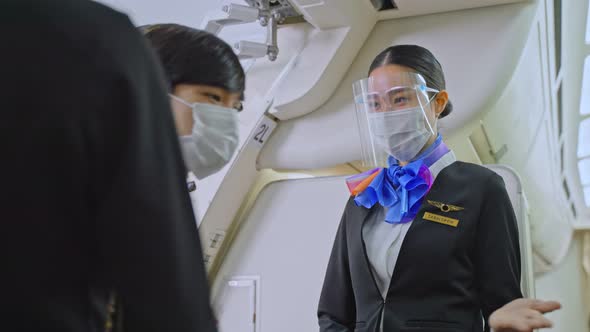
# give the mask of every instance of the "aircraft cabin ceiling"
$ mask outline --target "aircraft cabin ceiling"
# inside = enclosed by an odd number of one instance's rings
[[[262,152],[259,162],[260,168],[299,169],[322,168],[359,159],[360,149],[352,99],[352,82],[366,76],[371,61],[380,51],[392,44],[419,44],[433,51],[443,66],[450,98],[454,105],[453,115],[440,123],[443,134],[452,133],[465,125],[497,99],[510,79],[519,60],[524,43],[529,33],[535,8],[526,4],[512,4],[507,5],[450,12],[380,21],[362,37],[360,44],[332,52],[325,44],[315,54],[309,53],[302,57],[284,81],[275,97],[274,113],[282,122]],[[332,72],[327,64],[325,68],[317,66],[321,52],[332,55],[330,60],[338,65]],[[322,80],[326,80],[335,75],[334,84],[322,84]],[[352,53],[356,54],[347,61],[338,58]],[[319,91],[323,92],[321,98],[310,100]],[[341,135],[344,129],[350,135]],[[282,38],[288,38],[286,30]],[[257,68],[253,67],[253,77]]]
[[[139,25],[152,23],[173,22],[198,27],[210,11],[220,10],[222,6],[232,3],[245,4],[247,0],[168,0],[164,2],[148,2],[141,0],[99,0],[98,2],[104,3],[129,14],[135,23]],[[522,2],[523,0],[398,0],[358,0],[359,2],[364,1],[368,4],[372,4],[377,8],[387,8],[395,6],[397,8],[390,10],[384,9],[377,15],[379,19],[387,19],[421,15],[488,6],[517,2]],[[334,0],[277,0],[277,2],[289,2],[301,8],[319,6],[326,4],[331,5]]]

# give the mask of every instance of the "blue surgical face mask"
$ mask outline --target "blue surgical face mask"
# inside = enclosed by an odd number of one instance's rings
[[[175,96],[170,96],[174,99],[192,108],[194,123],[191,135],[181,136],[180,139],[183,158],[188,169],[193,172],[198,179],[203,179],[219,171],[230,161],[238,146],[239,142],[238,113],[235,109],[223,107],[211,104],[201,103],[189,103]]]

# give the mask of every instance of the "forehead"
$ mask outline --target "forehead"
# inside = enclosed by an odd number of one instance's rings
[[[415,87],[416,85],[423,84],[424,81],[422,77],[411,69],[400,65],[386,65],[375,69],[370,73],[369,80],[369,89],[376,91],[385,91],[395,87]]]
[[[196,84],[179,84],[175,86],[175,91],[177,95],[182,95],[188,97],[195,96],[199,96],[203,94],[211,94],[219,97],[225,101],[238,101],[242,98],[240,93],[234,93],[227,90],[226,89],[208,85]]]

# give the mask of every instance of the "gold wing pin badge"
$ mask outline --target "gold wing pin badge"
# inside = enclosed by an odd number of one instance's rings
[[[433,206],[439,209],[443,212],[452,212],[464,210],[464,209],[465,208],[452,205],[450,205],[435,201],[427,200],[428,203]]]

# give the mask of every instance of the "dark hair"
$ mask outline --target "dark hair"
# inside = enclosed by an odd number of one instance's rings
[[[414,45],[396,45],[388,48],[381,52],[373,61],[370,67],[369,74],[380,67],[392,64],[403,66],[410,68],[423,76],[428,87],[441,91],[445,89],[446,85],[443,71],[441,65],[431,52],[425,48]],[[450,114],[453,110],[453,106],[449,99],[445,108],[439,117],[442,118]]]
[[[193,84],[208,85],[224,89],[230,92],[243,94],[245,87],[245,74],[237,56],[228,44],[211,33],[176,24],[159,24],[139,27],[152,45],[160,59],[171,89],[178,84]]]

